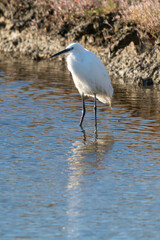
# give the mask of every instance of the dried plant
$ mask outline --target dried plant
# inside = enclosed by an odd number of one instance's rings
[[[160,2],[157,0],[146,0],[136,1],[132,0],[130,4],[129,4],[127,0],[119,0],[119,10],[122,16],[124,22],[131,22],[136,23],[138,27],[142,29],[146,32],[153,33],[155,33],[160,30]]]
[[[42,30],[49,31],[59,29],[65,25],[71,26],[75,24],[78,20],[80,18],[88,16],[91,14],[105,14],[111,12],[117,12],[117,16],[119,16],[123,22],[129,23],[131,22],[136,24],[138,29],[141,29],[146,32],[153,34],[160,33],[160,0],[8,0],[12,14],[12,18],[17,18],[17,20],[21,19],[28,11],[34,11],[31,21],[27,24],[33,25]]]
[[[83,16],[85,15],[87,10],[94,8],[95,8],[99,5],[101,1],[91,0],[73,0],[75,1],[69,0],[34,0],[34,3],[37,7],[37,19],[39,19],[43,24],[44,22],[43,20],[44,18],[48,20],[48,26],[53,29],[54,28],[61,26],[66,22],[68,22],[68,24],[72,22],[73,24],[76,15],[77,16]],[[52,26],[50,25],[53,24]]]

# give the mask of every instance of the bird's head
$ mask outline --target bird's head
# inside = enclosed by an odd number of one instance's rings
[[[83,46],[81,44],[77,43],[73,43],[69,45],[68,44],[67,48],[51,56],[51,58],[52,58],[65,53],[74,53],[72,54],[76,53],[75,54],[80,52],[84,50]]]

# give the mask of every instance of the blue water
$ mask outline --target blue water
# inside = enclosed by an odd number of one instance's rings
[[[1,57],[0,62],[0,191],[0,240],[25,239],[42,240],[46,239],[105,240],[125,240],[150,239],[159,240],[160,236],[160,115],[160,92],[154,89],[144,89],[114,85],[113,110],[98,102],[98,128],[97,137],[94,130],[93,100],[87,99],[87,109],[83,131],[79,126],[81,111],[81,99],[66,68],[62,63],[44,62],[35,63],[27,59],[17,60],[10,58]]]

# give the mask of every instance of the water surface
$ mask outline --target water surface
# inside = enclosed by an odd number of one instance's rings
[[[0,170],[0,239],[4,240],[13,239],[64,239],[87,240],[110,239],[114,240],[121,239],[150,239],[159,240],[160,232],[160,111],[160,92],[154,89],[145,89],[114,85],[113,110],[98,102],[98,132],[96,137],[94,130],[93,100],[87,99],[87,109],[83,131],[79,126],[81,111],[81,99],[65,66],[60,63],[43,61],[38,63],[26,59],[18,60],[7,57],[1,56],[0,65]]]

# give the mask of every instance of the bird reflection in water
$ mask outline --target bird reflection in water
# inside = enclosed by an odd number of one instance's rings
[[[83,140],[86,141],[86,133],[85,129],[81,126],[81,130],[83,134]],[[95,139],[99,139],[98,138],[97,125],[96,125],[94,130],[95,138]]]
[[[86,207],[93,203],[94,195],[94,190],[92,196],[92,189],[88,197],[88,191],[86,189],[94,186],[94,182],[97,182],[97,177],[100,176],[100,171],[105,167],[107,159],[107,154],[111,149],[114,142],[112,134],[108,133],[99,133],[98,137],[94,136],[95,137],[87,136],[85,131],[86,130],[82,129],[83,139],[75,141],[72,145],[72,149],[69,153],[68,164],[69,165],[68,170],[68,181],[66,185],[67,196],[67,211],[66,211],[68,219],[66,227],[68,235],[68,239],[73,239],[76,233],[79,226],[83,226],[83,216],[87,215],[88,211]]]
[[[110,151],[114,142],[112,134],[107,132],[108,133],[101,133],[97,134],[96,130],[95,135],[92,139],[89,135],[87,139],[85,130],[82,127],[83,140],[78,140],[73,143],[72,146],[70,157],[68,159],[70,174],[68,185],[68,188],[74,188],[80,184],[79,180],[84,175],[91,174],[95,172],[98,168],[103,168],[103,161],[107,158],[106,154]]]

